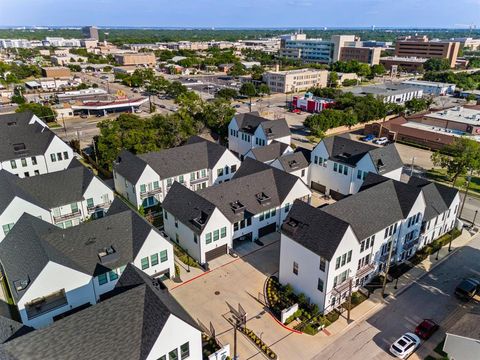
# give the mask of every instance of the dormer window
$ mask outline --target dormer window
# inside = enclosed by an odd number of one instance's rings
[[[255,195],[258,202],[263,205],[264,204],[269,203],[271,198],[266,194],[263,192],[259,193],[258,193]]]
[[[98,256],[99,258],[101,263],[104,264],[110,263],[115,261],[119,259],[119,255],[116,251],[113,246],[109,246],[111,247],[104,248],[100,250],[99,249]]]
[[[235,214],[241,212],[245,207],[238,199],[237,201],[230,203],[230,205],[232,209]]]
[[[30,282],[30,280],[28,276],[26,278],[14,281],[14,286],[17,293],[26,289],[28,286]]]

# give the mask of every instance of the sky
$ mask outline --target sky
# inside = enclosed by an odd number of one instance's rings
[[[480,24],[480,0],[296,0],[105,0],[0,0],[0,26],[74,26],[79,25],[153,27],[241,27],[258,28],[287,27],[296,28],[319,27],[369,27],[373,25],[380,27],[425,27],[464,28],[471,24]]]

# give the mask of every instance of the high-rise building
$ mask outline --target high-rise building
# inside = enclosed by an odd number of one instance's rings
[[[395,56],[400,57],[432,58],[440,58],[447,59],[451,68],[455,67],[456,62],[460,46],[460,42],[433,40],[429,40],[427,36],[405,36],[397,39],[395,51]]]
[[[82,27],[82,32],[85,38],[94,39],[98,41],[99,39],[98,27],[92,26]]]

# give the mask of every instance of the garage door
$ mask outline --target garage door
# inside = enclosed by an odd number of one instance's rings
[[[268,225],[264,227],[263,227],[258,230],[258,236],[261,237],[276,231],[276,223],[273,223]]]
[[[205,253],[206,262],[208,262],[227,253],[227,246],[226,244],[216,248]]]
[[[343,194],[342,194],[339,192],[332,190],[331,189],[329,193],[332,198],[333,199],[337,201],[342,199],[347,196]]]
[[[311,181],[311,187],[312,189],[321,193],[325,194],[326,190],[326,186],[320,184],[313,181]]]

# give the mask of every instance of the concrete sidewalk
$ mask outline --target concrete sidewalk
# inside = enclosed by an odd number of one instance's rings
[[[391,297],[399,296],[402,293],[411,285],[424,276],[436,266],[448,258],[448,256],[467,244],[473,237],[469,232],[464,229],[461,235],[452,241],[451,252],[448,251],[448,245],[441,248],[438,254],[438,261],[437,259],[437,252],[431,255],[423,261],[402,275],[398,280],[398,285],[394,280],[386,285],[385,294]],[[388,303],[382,298],[380,290],[376,290],[369,298],[355,308],[351,310],[350,318],[350,322],[347,321],[347,311],[343,312],[339,319],[333,323],[320,333],[326,336],[339,335],[344,332],[353,324],[379,310]],[[477,234],[473,236],[478,236],[478,232]]]

